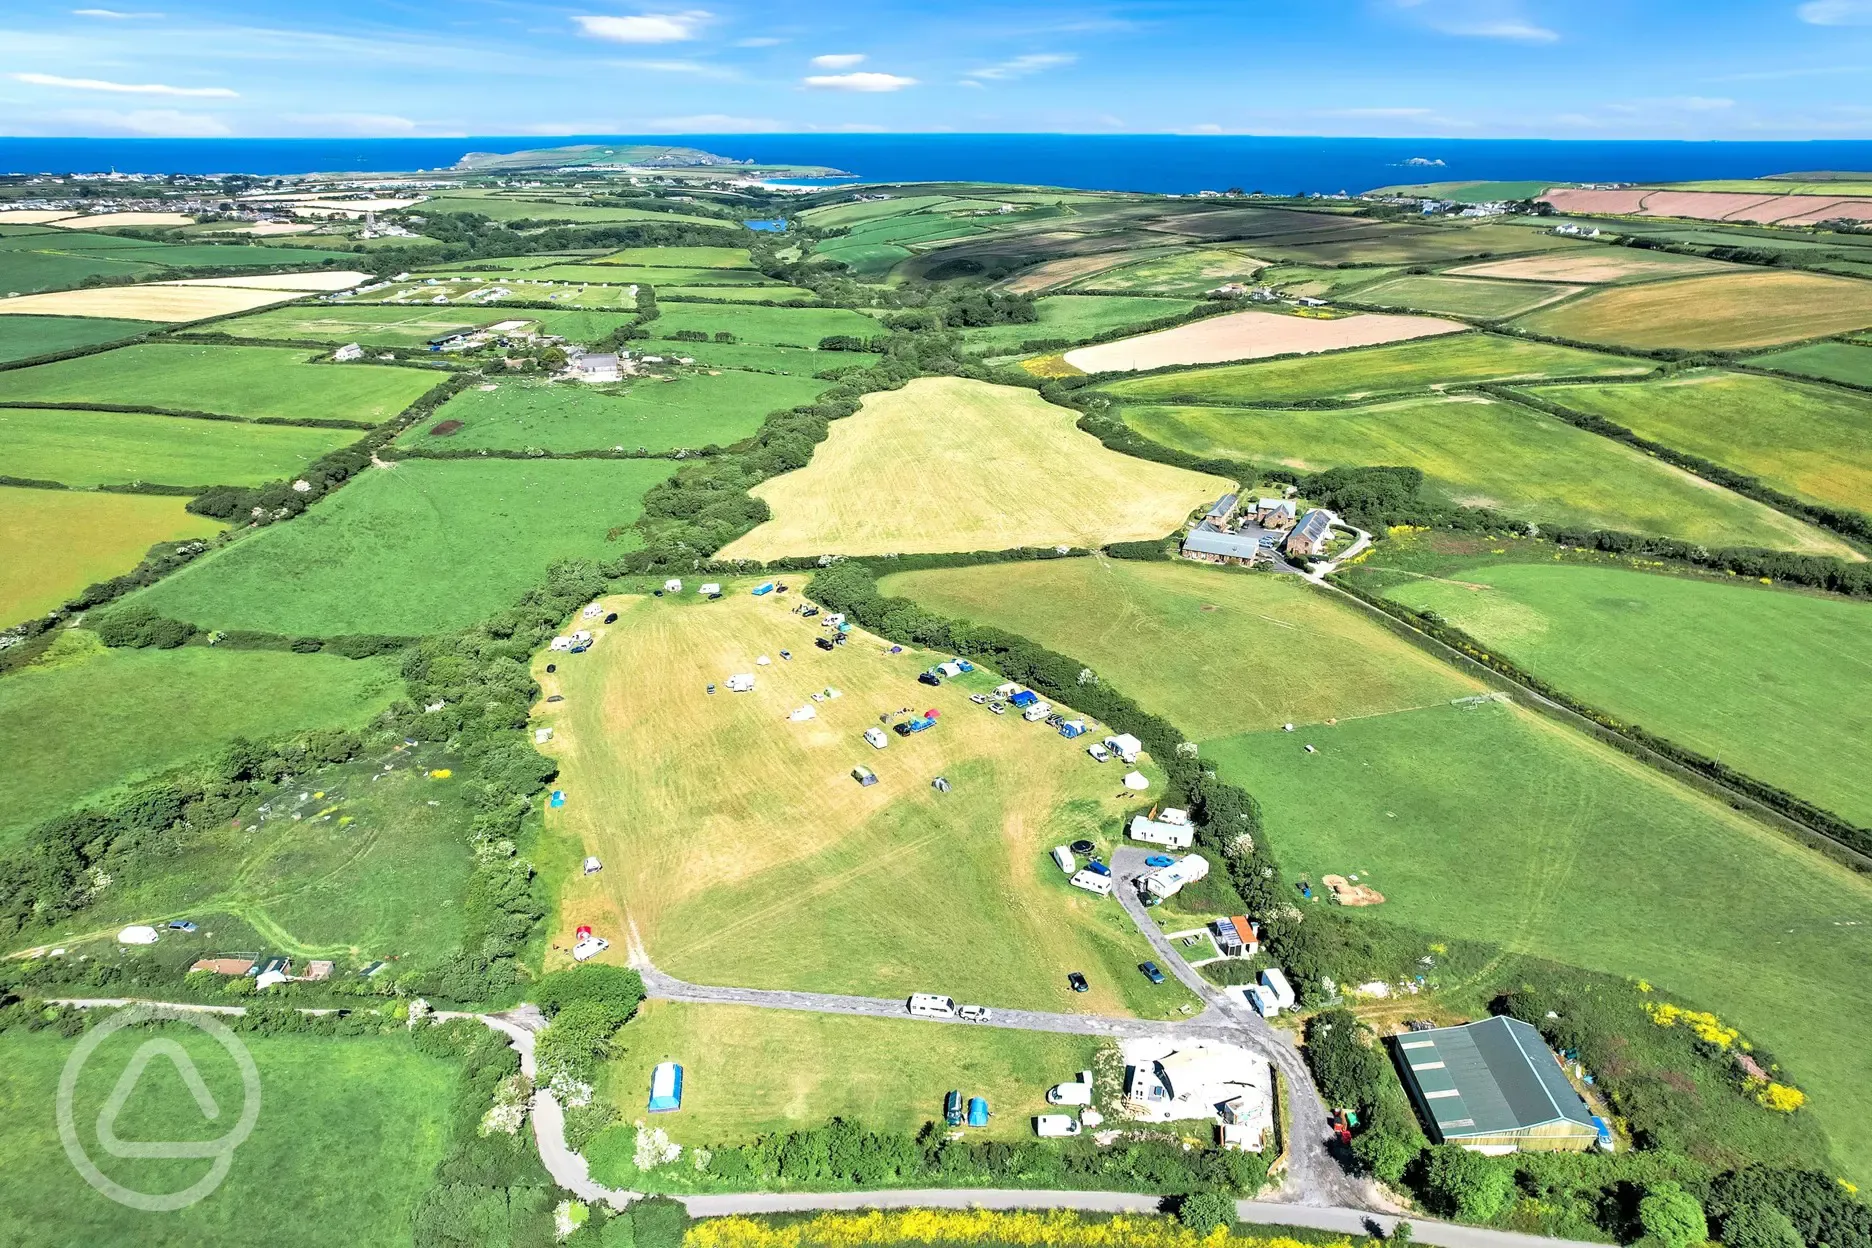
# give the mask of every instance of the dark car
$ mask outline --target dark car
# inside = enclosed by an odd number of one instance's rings
[[[944,1115],[947,1125],[954,1127],[962,1125],[963,1119],[963,1104],[959,1090],[953,1090],[947,1094],[945,1100]]]
[[[1089,990],[1089,984],[1086,978],[1082,973],[1075,971],[1068,974],[1068,982],[1073,991],[1082,993]]]
[[[549,697],[545,700],[549,703],[560,702],[564,700],[563,695],[557,694],[547,696]]]
[[[932,672],[925,671],[919,674],[917,678],[918,682],[931,686],[938,686],[942,683],[940,677]]]
[[[1162,985],[1165,981],[1165,976],[1154,961],[1146,961],[1139,964],[1138,968],[1153,985]]]
[[[603,622],[607,624],[615,623],[617,621],[618,617],[617,613],[612,612],[605,615]]]
[[[834,648],[834,642],[829,638],[821,636],[815,639],[815,645],[819,648],[826,651],[832,651]]]
[[[546,667],[546,672],[551,673],[556,672],[556,663],[549,663]]]

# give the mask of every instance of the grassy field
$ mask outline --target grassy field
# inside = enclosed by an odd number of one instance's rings
[[[207,1198],[179,1212],[148,1213],[121,1206],[89,1186],[63,1155],[53,1107],[62,1069],[76,1043],[49,1032],[7,1035],[8,1060],[0,1074],[0,1153],[11,1160],[0,1180],[0,1241],[46,1245],[134,1243],[152,1248],[229,1248],[254,1242],[257,1226],[292,1227],[266,1234],[309,1247],[409,1243],[415,1207],[444,1151],[456,1074],[451,1062],[420,1055],[402,1035],[339,1039],[302,1036],[241,1036],[261,1076],[260,1110],[251,1135],[233,1154],[228,1179]],[[181,1191],[208,1171],[206,1160],[114,1159],[100,1147],[96,1127],[100,1108],[139,1047],[155,1035],[182,1045],[220,1108],[219,1121],[208,1123],[171,1062],[157,1059],[147,1067],[116,1123],[124,1140],[211,1140],[225,1136],[244,1107],[240,1072],[227,1053],[210,1035],[173,1025],[159,1032],[132,1027],[108,1037],[81,1070],[72,1114],[82,1145],[106,1175],[138,1191]]]
[[[564,883],[554,936],[559,949],[582,922],[614,934],[611,957],[622,962],[628,922],[661,969],[694,982],[891,995],[927,990],[999,1006],[1163,1016],[1191,1000],[1175,982],[1153,987],[1134,969],[1149,949],[1116,902],[1073,889],[1047,856],[1052,846],[1084,836],[1110,845],[1122,813],[1139,802],[1119,785],[1120,768],[1102,767],[1046,725],[991,715],[964,695],[995,683],[990,673],[928,689],[913,679],[935,656],[914,652],[891,655],[876,638],[860,633],[832,653],[814,648],[818,625],[789,614],[796,595],[753,597],[747,580],[728,583],[726,599],[620,597],[606,601],[620,615],[587,656],[560,659],[554,675],[536,658],[535,678],[566,701],[538,707],[535,722],[552,725],[565,806],[547,813],[549,833],[604,860],[604,872]],[[860,734],[904,704],[941,712],[938,727],[874,751]],[[741,670],[758,673],[753,693],[707,695],[706,686]],[[860,763],[874,768],[881,782],[862,788],[848,773]],[[1076,995],[1064,978],[1072,969],[1087,973],[1093,990]],[[843,695],[815,705],[808,696],[829,686]],[[791,710],[814,705],[818,717],[791,723]],[[936,775],[948,777],[952,792],[931,789]]]
[[[145,343],[99,354],[0,373],[0,401],[84,403],[205,411],[250,418],[388,420],[444,379],[435,371],[367,364],[314,365],[306,349]]]
[[[169,485],[256,484],[289,476],[326,452],[358,440],[356,431],[180,418],[147,414],[0,407],[0,439],[7,475],[32,480],[48,480],[76,486],[146,482]]]
[[[1558,387],[1533,393],[1572,409],[1597,414],[1634,430],[1643,437],[1757,477],[1776,489],[1821,503],[1872,512],[1872,400],[1852,392],[1819,385],[1710,370],[1634,385]]]
[[[1148,709],[1172,719],[1193,737],[1215,737],[1337,718],[1343,720],[1439,703],[1477,692],[1481,687],[1325,593],[1303,585],[1297,578],[1233,573],[1190,562],[1148,563],[1093,557],[907,573],[886,577],[880,588],[943,614],[1011,630],[1082,661]]]
[[[883,336],[878,321],[861,313],[841,308],[784,308],[749,305],[672,304],[660,307],[660,315],[652,326],[653,333],[666,338],[683,331],[700,331],[712,335],[722,332],[731,333],[735,342],[815,348],[823,338],[838,335],[865,337]]]
[[[654,1120],[680,1142],[709,1145],[745,1142],[757,1134],[814,1128],[834,1116],[861,1121],[869,1129],[915,1134],[927,1121],[942,1121],[943,1098],[951,1089],[987,1097],[993,1114],[988,1129],[971,1131],[971,1138],[1030,1140],[1032,1115],[1048,1112],[1044,1091],[1090,1067],[1101,1041],[1093,1037],[931,1025],[921,1022],[808,1014],[743,1007],[648,1001],[621,1037],[622,1055],[607,1065],[603,1090],[631,1119],[644,1113],[652,1068],[661,1060],[675,1060],[685,1067],[683,1108]],[[601,1182],[622,1181],[599,1172]]]
[[[1387,309],[1404,309],[1490,320],[1517,316],[1580,291],[1580,287],[1528,282],[1515,282],[1444,276],[1402,276],[1358,289],[1354,301]]]
[[[1074,289],[1106,291],[1124,294],[1156,294],[1194,298],[1224,283],[1249,281],[1266,263],[1244,253],[1223,249],[1195,248],[1110,269],[1082,278],[1073,284]]]
[[[158,327],[154,322],[73,317],[24,317],[0,317],[0,363],[8,363],[54,353],[111,342],[141,334]]]
[[[1160,319],[1183,315],[1197,305],[1187,300],[1122,295],[1114,296],[1058,295],[1040,298],[1034,302],[1038,320],[1032,323],[1008,324],[962,330],[962,338],[969,348],[994,352],[1019,351],[1024,342],[1042,340],[1076,343]]]
[[[113,279],[158,277],[162,274],[158,266],[138,261],[135,252],[83,251],[76,252],[64,249],[31,250],[12,248],[0,250],[0,295],[18,293],[23,295],[76,287],[86,279],[94,277]]]
[[[595,261],[583,261],[550,266],[525,272],[524,279],[531,282],[565,282],[627,285],[734,286],[783,286],[755,270],[704,268],[662,268],[602,264]]]
[[[1600,708],[1815,802],[1862,826],[1872,826],[1872,709],[1860,695],[1872,677],[1872,605],[1837,598],[1599,567],[1483,563],[1397,584],[1387,591],[1392,598],[1440,616],[1554,685]],[[1816,725],[1825,725],[1828,748],[1812,749]]]
[[[1633,760],[1517,707],[1490,706],[1428,709],[1310,729],[1306,734],[1256,733],[1202,744],[1202,753],[1259,798],[1269,835],[1290,875],[1355,872],[1388,898],[1360,921],[1399,922],[1440,935],[1471,938],[1615,974],[1639,977],[1713,1010],[1772,1049],[1806,1091],[1848,1177],[1872,1176],[1872,1051],[1843,1019],[1864,1017],[1872,1001],[1872,883]]]
[[[773,302],[777,303],[806,302],[816,301],[818,297],[815,292],[805,288],[780,285],[764,286],[657,286],[657,294],[659,301],[723,301],[741,303]]]
[[[1733,350],[1758,348],[1872,326],[1872,283],[1834,276],[1786,271],[1756,271],[1607,289],[1522,318],[1516,324],[1534,332],[1579,341],[1603,343],[1616,347]]]
[[[1364,285],[1373,284],[1399,271],[1398,267],[1388,266],[1339,269],[1288,263],[1271,265],[1256,276],[1258,280],[1289,295],[1335,299]]]
[[[775,373],[807,378],[822,370],[852,366],[853,357],[845,353],[823,352],[813,348],[806,348],[738,343],[733,344],[684,342],[656,338],[632,341],[631,349],[645,355],[661,355],[667,359],[692,358],[698,366]]]
[[[1595,247],[1467,265],[1448,271],[1453,274],[1533,281],[1601,283],[1685,276],[1710,272],[1736,271],[1734,266],[1725,262],[1662,251],[1607,247]]]
[[[212,331],[240,338],[325,341],[338,344],[356,342],[366,346],[415,347],[441,337],[483,327],[506,319],[516,319],[517,314],[479,306],[453,306],[366,304],[289,306],[221,322],[211,327]]]
[[[1754,357],[1746,362],[1756,366],[1804,377],[1872,388],[1872,347],[1849,342],[1821,342],[1767,355]]]
[[[610,556],[630,548],[644,490],[671,474],[669,461],[411,460],[363,475],[296,520],[269,527],[197,562],[138,595],[138,600],[163,613],[208,627],[253,629],[298,635],[421,634],[461,627],[509,604],[557,558]]]
[[[410,447],[584,450],[617,447],[657,451],[731,444],[753,434],[769,412],[812,403],[831,383],[802,378],[728,370],[715,374],[687,373],[668,380],[645,378],[603,389],[575,384],[509,380],[490,390],[472,388],[458,395],[434,415],[403,434],[400,442]],[[429,432],[445,421],[463,421],[463,428],[441,437]]]
[[[1076,412],[1048,404],[1032,391],[952,378],[929,378],[867,397],[859,414],[836,422],[806,468],[764,481],[751,492],[771,505],[774,518],[722,549],[722,558],[761,558],[820,553],[905,553],[1006,548],[1023,545],[1148,539],[1166,534],[1197,505],[1227,490],[1229,482],[1111,452],[1075,427]]]
[[[737,247],[670,246],[627,248],[604,256],[595,262],[600,264],[671,268],[721,269],[749,269],[753,267],[748,249]]]
[[[164,770],[239,736],[257,737],[307,728],[359,725],[388,704],[401,688],[391,662],[269,651],[226,651],[194,646],[174,650],[106,649],[88,631],[64,633],[45,658],[0,681],[0,748],[9,764],[0,775],[0,825],[9,840],[33,823],[118,786]]]
[[[1851,555],[1849,547],[1820,530],[1739,495],[1721,489],[1635,449],[1522,406],[1474,395],[1404,399],[1350,408],[1281,410],[1216,407],[1134,407],[1125,409],[1126,422],[1150,439],[1197,454],[1217,454],[1315,471],[1343,465],[1398,465],[1422,468],[1430,494],[1465,505],[1493,507],[1544,525],[1571,524],[1659,534],[1717,545],[1758,545],[1820,554]]]
[[[1317,264],[1432,264],[1467,258],[1565,249],[1577,245],[1532,228],[1496,223],[1465,225],[1444,223],[1432,226],[1398,226],[1341,238],[1328,238],[1315,241],[1304,238],[1286,238],[1252,244],[1265,259]]]
[[[222,531],[221,523],[185,512],[186,499],[172,496],[85,493],[0,486],[0,543],[4,543],[8,558],[0,563],[0,619],[11,623],[55,608],[88,585],[130,571],[154,543],[208,537]]]
[[[1190,401],[1212,403],[1268,403],[1329,398],[1349,399],[1439,385],[1559,377],[1643,375],[1654,367],[1648,362],[1485,334],[1464,335],[1364,349],[1318,357],[1224,366],[1107,383],[1102,389],[1128,400]]]
[[[502,222],[530,219],[542,221],[567,221],[579,224],[595,224],[609,222],[656,222],[735,229],[739,228],[736,223],[712,218],[625,207],[616,207],[577,202],[563,203],[457,190],[425,201],[422,207],[425,212],[478,214]]]

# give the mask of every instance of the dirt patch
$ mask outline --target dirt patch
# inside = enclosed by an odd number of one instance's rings
[[[1382,894],[1365,885],[1353,883],[1339,875],[1330,874],[1322,876],[1322,882],[1332,895],[1332,899],[1341,906],[1365,906],[1382,904],[1385,899]]]
[[[1065,362],[1087,373],[1146,370],[1169,366],[1217,363],[1375,345],[1465,331],[1470,327],[1458,322],[1420,316],[1368,314],[1327,319],[1306,318],[1251,310],[1220,316],[1124,340],[1069,351],[1063,356]]]
[[[440,422],[428,431],[430,436],[441,437],[447,437],[454,434],[464,427],[464,422],[457,419],[448,419]]]

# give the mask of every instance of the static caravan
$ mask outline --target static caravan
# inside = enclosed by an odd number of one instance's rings
[[[1295,1006],[1297,997],[1282,970],[1278,968],[1265,968],[1260,974],[1260,984],[1266,990],[1272,992],[1281,1008],[1291,1009]]]
[[[1022,715],[1023,719],[1028,722],[1037,722],[1042,720],[1052,713],[1052,707],[1044,701],[1038,701],[1025,708]]]
[[[1133,840],[1175,849],[1189,849],[1193,843],[1193,829],[1188,826],[1153,820],[1143,815],[1136,815],[1129,825],[1128,834]]]
[[[1078,1120],[1068,1115],[1060,1114],[1037,1115],[1034,1119],[1034,1127],[1036,1135],[1041,1138],[1061,1138],[1078,1136],[1082,1130]]]
[[[1258,985],[1246,985],[1238,989],[1246,1003],[1265,1018],[1273,1018],[1278,1016],[1280,1008],[1277,1000],[1272,992]]]
[[[1154,903],[1177,893],[1186,885],[1205,879],[1209,871],[1209,863],[1200,855],[1192,854],[1174,861],[1171,865],[1154,870],[1139,878],[1139,886],[1147,901]]]

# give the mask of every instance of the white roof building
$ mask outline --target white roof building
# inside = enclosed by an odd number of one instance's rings
[[[1131,822],[1127,833],[1131,839],[1145,843],[1177,849],[1187,849],[1193,844],[1193,829],[1186,824],[1175,824],[1153,820],[1143,815],[1136,815]]]

